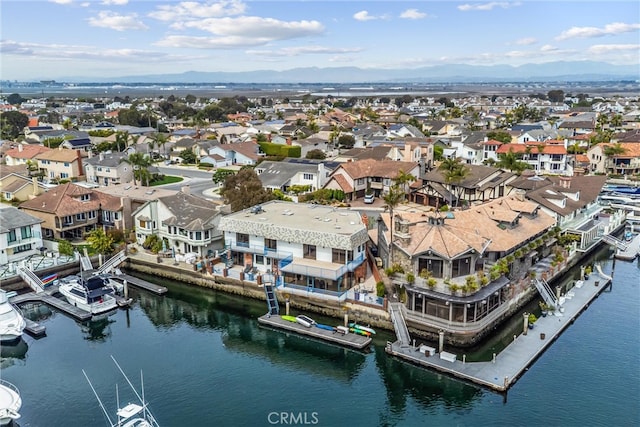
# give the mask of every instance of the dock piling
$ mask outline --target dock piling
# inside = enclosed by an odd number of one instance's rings
[[[523,313],[523,335],[527,335],[528,325],[528,313],[524,312],[526,313]]]
[[[285,305],[285,312],[287,316],[290,315],[290,301],[287,297]]]
[[[439,349],[439,353],[442,353],[444,344],[444,331],[440,330],[442,331],[439,331]]]
[[[123,281],[123,288],[124,298],[127,299],[128,299],[128,283],[126,279],[124,280]]]

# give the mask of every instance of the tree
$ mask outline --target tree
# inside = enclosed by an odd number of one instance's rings
[[[547,95],[549,100],[549,101],[557,103],[563,102],[565,97],[564,91],[560,90],[550,90]]]
[[[506,144],[511,143],[512,138],[510,133],[506,131],[498,130],[496,131],[491,131],[486,134],[487,138],[491,140],[499,141]]]
[[[104,254],[109,254],[113,251],[113,247],[114,241],[113,237],[105,232],[102,228],[96,228],[88,234],[86,239],[89,244],[97,253]]]
[[[391,266],[393,263],[393,240],[394,218],[394,210],[404,199],[405,195],[401,188],[396,184],[391,186],[388,192],[382,196],[386,206],[389,210],[390,216],[390,220],[389,229],[390,233],[389,252],[388,250],[389,257],[387,261],[387,266]]]
[[[122,152],[126,150],[132,138],[128,131],[118,131],[115,135],[115,140],[116,146],[118,151]]]
[[[406,195],[407,191],[407,184],[409,184],[413,183],[416,179],[413,175],[402,170],[399,170],[397,176],[393,179],[394,183],[400,187]]]
[[[185,164],[192,164],[196,163],[197,157],[195,153],[194,153],[192,149],[186,149],[181,152],[180,151],[179,157],[183,159],[182,163]]]
[[[212,177],[212,179],[215,184],[219,184],[224,183],[227,177],[236,173],[232,170],[219,168],[214,173]]]
[[[319,149],[315,149],[308,151],[305,157],[307,159],[317,159],[322,160],[326,159],[326,155],[323,150]]]
[[[444,172],[444,176],[445,180],[448,184],[458,184],[463,181],[468,174],[470,170],[461,162],[459,158],[447,158],[439,165],[438,169]],[[451,206],[453,204],[453,200],[449,200]],[[456,199],[456,205],[457,203],[457,197]]]
[[[519,156],[510,149],[508,153],[499,154],[499,159],[495,166],[499,168],[506,169],[512,172],[519,174],[524,170],[528,168],[528,164],[519,160]]]
[[[60,239],[62,240],[57,240],[58,246],[58,251],[60,255],[71,256],[73,256],[75,250],[73,246],[69,241]]]
[[[8,111],[0,114],[0,120],[1,138],[6,139],[15,139],[22,133],[24,128],[29,124],[29,117],[25,114],[15,111]]]
[[[229,175],[225,180],[224,185],[220,193],[224,197],[225,203],[230,204],[232,213],[275,199],[272,194],[262,187],[262,183],[255,172],[252,168],[243,168],[237,174]]]
[[[139,111],[134,107],[130,107],[132,108],[119,110],[118,115],[118,120],[120,125],[141,126],[145,125],[144,121]]]
[[[136,186],[136,178],[140,181],[142,185],[146,178],[146,185],[149,186],[149,179],[150,175],[148,169],[152,162],[149,156],[143,153],[136,152],[131,154],[127,158],[123,158],[121,161],[130,164],[133,168],[133,176],[134,186]]]
[[[157,147],[163,149],[163,154],[166,154],[166,149],[165,144],[169,141],[169,137],[168,134],[157,132],[159,133],[154,133],[151,137]]]
[[[12,105],[15,105],[20,104],[25,101],[27,100],[17,93],[12,93],[14,94],[11,94],[6,98],[8,103]]]
[[[626,149],[619,143],[615,143],[617,144],[611,144],[606,146],[604,149],[603,153],[608,157],[614,157],[619,156],[625,153]]]
[[[349,149],[353,147],[355,143],[355,138],[351,135],[341,135],[338,139],[338,143],[340,147],[348,148]]]

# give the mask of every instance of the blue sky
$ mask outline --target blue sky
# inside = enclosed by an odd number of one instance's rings
[[[1,0],[0,7],[0,79],[19,80],[59,79],[66,76],[103,77],[177,73],[188,71],[228,71],[283,70],[307,66],[328,67],[355,66],[365,68],[412,68],[449,63],[483,65],[505,64],[516,65],[564,60],[592,60],[640,66],[640,6],[638,1],[431,1],[234,1],[73,0]]]

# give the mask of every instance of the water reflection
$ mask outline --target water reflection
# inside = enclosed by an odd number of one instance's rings
[[[4,343],[0,344],[0,369],[4,369],[26,358],[26,354],[28,350],[28,344],[22,337],[14,343]]]
[[[94,342],[105,342],[110,337],[112,333],[110,325],[115,322],[112,317],[116,314],[117,310],[113,310],[113,311],[97,316],[92,317],[92,319],[88,321],[80,322],[80,326],[83,333],[83,339]]]

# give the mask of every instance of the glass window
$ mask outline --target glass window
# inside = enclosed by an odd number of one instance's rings
[[[14,242],[17,240],[16,233],[15,229],[13,229],[9,231],[7,239],[9,243]]]
[[[314,245],[303,244],[303,257],[309,259],[316,259],[316,246]]]
[[[248,247],[249,245],[249,235],[244,233],[236,233],[236,244],[239,246],[243,246]]]
[[[21,237],[24,239],[33,237],[32,236],[32,230],[30,226],[23,226],[25,227],[21,227]]]
[[[265,238],[264,241],[264,245],[266,249],[273,250],[277,250],[277,241],[278,240]]]

